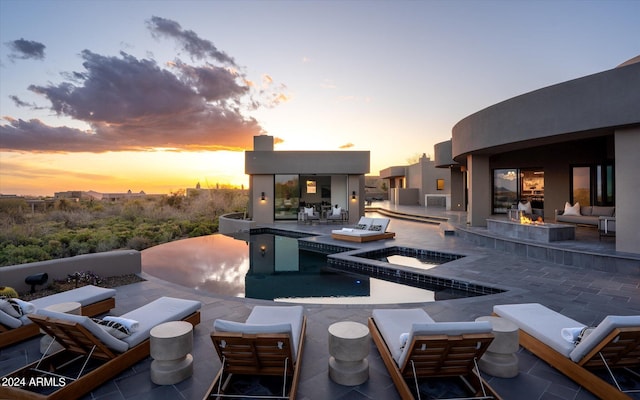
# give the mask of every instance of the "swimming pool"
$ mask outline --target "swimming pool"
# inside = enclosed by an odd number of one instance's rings
[[[333,246],[311,248],[299,245],[298,237],[309,236],[288,232],[274,232],[267,229],[233,237],[217,234],[172,242],[147,249],[142,251],[142,270],[149,274],[174,283],[222,296],[243,297],[301,303],[332,304],[389,304],[427,302],[445,298],[467,297],[486,293],[469,292],[455,287],[424,282],[418,285],[404,282],[396,277],[365,270],[348,270],[327,260],[327,253],[341,251]]]

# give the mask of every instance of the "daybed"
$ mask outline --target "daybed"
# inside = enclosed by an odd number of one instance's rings
[[[115,289],[97,287],[92,285],[88,285],[82,287],[36,299],[28,302],[37,310],[56,304],[67,302],[77,302],[81,304],[81,314],[87,316],[94,316],[105,313],[115,307]],[[40,332],[39,328],[25,315],[18,317],[12,316],[0,310],[0,349],[18,342],[38,335]]]
[[[300,369],[306,326],[306,318],[303,314],[303,306],[255,306],[247,319],[244,323],[219,319],[214,322],[214,331],[210,336],[222,364],[204,399],[223,397],[254,397],[243,393],[233,393],[233,381],[240,376],[268,376],[281,377],[278,386],[282,393],[274,393],[266,398],[280,398],[295,399],[300,373]]]
[[[638,367],[640,363],[640,316],[607,316],[577,344],[562,337],[572,331],[580,331],[587,326],[537,303],[522,304],[498,305],[494,306],[494,314],[514,322],[520,329],[520,344],[598,397],[604,399],[630,399],[628,395],[621,391],[612,371],[618,368]],[[593,370],[606,368],[610,372],[610,376],[615,386],[596,375]],[[574,339],[573,335],[568,335],[569,339]]]
[[[614,223],[609,222],[609,231],[615,231],[615,207],[593,206],[584,206],[572,207],[567,203],[564,210],[555,210],[555,216],[556,222],[562,222],[585,225],[599,226],[600,222],[600,217],[607,217],[607,219],[612,220]],[[569,208],[567,206],[571,207],[572,212],[568,212]]]
[[[344,228],[337,230],[332,230],[332,238],[338,240],[357,242],[366,242],[384,239],[395,238],[395,232],[386,232],[390,221],[388,218],[373,218],[361,217],[357,225],[352,228]]]
[[[62,345],[64,349],[26,366],[6,376],[6,381],[20,384],[20,386],[10,385],[0,385],[0,398],[65,400],[78,398],[94,389],[150,354],[150,331],[154,326],[169,321],[184,320],[196,325],[200,322],[201,302],[167,297],[163,297],[121,316],[121,318],[137,322],[137,329],[128,335],[118,338],[109,333],[91,318],[45,310],[40,310],[29,316],[38,326]]]
[[[484,353],[494,338],[489,321],[473,322],[435,322],[423,309],[375,309],[368,321],[371,335],[400,395],[403,400],[420,398],[419,379],[455,377],[459,377],[468,393],[478,399],[501,399],[482,378],[477,367],[477,361]]]

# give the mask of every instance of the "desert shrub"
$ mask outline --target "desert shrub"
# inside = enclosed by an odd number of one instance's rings
[[[0,261],[2,265],[10,265],[21,264],[30,262],[43,261],[51,259],[50,254],[40,246],[32,245],[21,245],[17,246],[10,244],[4,247],[0,253]]]
[[[128,242],[126,246],[132,249],[140,251],[143,250],[152,246],[152,242],[147,238],[138,236],[134,236],[136,237],[132,237]]]

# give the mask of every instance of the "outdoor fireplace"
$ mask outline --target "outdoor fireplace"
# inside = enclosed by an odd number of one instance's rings
[[[575,226],[567,224],[558,224],[544,223],[541,218],[534,220],[524,215],[521,210],[517,210],[513,213],[509,209],[509,220],[499,219],[487,219],[487,230],[491,233],[515,239],[528,240],[540,242],[551,242],[565,240],[575,240]]]

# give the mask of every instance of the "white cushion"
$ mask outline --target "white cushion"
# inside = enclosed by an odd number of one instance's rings
[[[89,317],[70,314],[44,309],[39,309],[35,314],[53,318],[78,323],[84,327],[104,344],[111,349],[121,353],[129,349],[129,345],[125,342],[116,338],[103,330],[102,328]]]
[[[564,210],[563,215],[568,216],[579,216],[581,215],[580,210],[580,206],[579,202],[576,202],[574,206],[571,206],[570,203],[566,202]]]
[[[640,326],[640,315],[630,316],[611,316],[605,317],[591,333],[578,344],[571,353],[570,357],[573,361],[578,362],[590,351],[606,337],[613,329],[623,327],[636,327]]]
[[[332,215],[335,216],[341,216],[342,209],[339,207],[334,207],[332,210]]]
[[[528,201],[525,203],[518,202],[518,210],[523,211],[524,211],[525,214],[532,214],[532,207],[530,202]]]
[[[85,306],[116,296],[116,289],[103,288],[92,285],[88,285],[82,287],[63,292],[40,298],[32,300],[32,304],[37,308],[44,308],[51,305],[68,302],[77,302],[81,304],[81,306]]]
[[[293,357],[297,359],[297,349],[301,338],[302,330],[303,314],[304,310],[302,306],[255,306],[247,319],[244,323],[218,319],[214,321],[214,330],[217,332],[233,332],[253,334],[266,333],[288,333],[291,339]]]
[[[496,305],[493,308],[494,313],[515,323],[520,329],[549,346],[564,356],[568,358],[570,354],[574,349],[574,344],[567,341],[562,337],[562,329],[567,328],[584,328],[586,325],[565,316],[538,303],[527,303],[523,304]]]
[[[199,310],[202,304],[198,301],[167,297],[163,297],[125,314],[121,315],[121,317],[132,320],[137,321],[139,325],[137,330],[124,340],[131,347],[135,346],[139,344],[150,337],[150,330],[157,325],[167,322],[174,321],[180,321]]]
[[[0,311],[0,324],[1,324],[9,328],[15,328],[20,327],[23,323],[20,319],[12,316],[1,310]]]
[[[306,214],[309,216],[313,216],[314,214],[314,210],[313,208],[309,208],[305,207],[304,209]]]
[[[411,328],[406,344],[410,344],[414,336],[429,336],[442,334],[451,335],[460,335],[472,333],[487,333],[492,332],[491,322],[487,321],[480,321],[476,322],[445,322],[423,323],[414,323]],[[405,346],[401,355],[398,361],[398,365],[402,366],[409,354],[410,346]]]
[[[399,338],[405,333],[410,332],[414,323],[436,323],[423,309],[417,308],[412,309],[373,309],[372,316],[380,333],[388,347],[394,360],[398,362],[403,352],[403,348]],[[406,342],[410,343],[410,337],[408,337]]]

